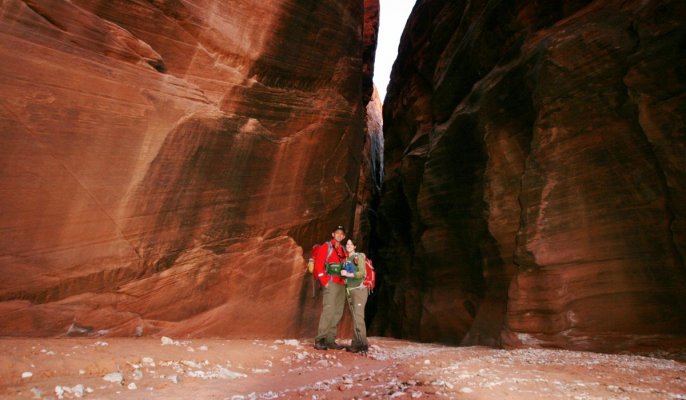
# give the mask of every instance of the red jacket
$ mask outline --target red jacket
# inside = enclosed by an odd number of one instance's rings
[[[324,287],[328,283],[332,276],[326,274],[325,261],[330,246],[326,243],[330,243],[333,248],[328,259],[328,263],[341,263],[346,261],[347,255],[343,246],[338,244],[333,239],[329,242],[326,242],[318,248],[314,257],[314,265],[313,272],[315,276],[321,283]],[[337,275],[333,277],[333,282],[339,284],[345,285],[345,279]]]

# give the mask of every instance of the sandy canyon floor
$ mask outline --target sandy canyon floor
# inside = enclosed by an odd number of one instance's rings
[[[274,399],[279,398],[312,399],[395,398],[466,399],[686,399],[686,363],[679,353],[674,361],[674,354],[655,353],[650,356],[614,355],[556,350],[502,350],[479,347],[451,347],[380,338],[370,338],[371,348],[367,356],[338,351],[318,351],[313,349],[310,340],[230,340],[210,339],[176,340],[169,338],[54,338],[48,339],[0,338],[0,399],[232,399]]]

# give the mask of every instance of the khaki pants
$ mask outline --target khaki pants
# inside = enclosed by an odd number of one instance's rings
[[[367,346],[368,344],[366,335],[365,312],[365,308],[368,297],[368,289],[365,287],[359,287],[354,289],[350,289],[349,292],[350,300],[352,304],[352,311],[354,315],[353,321],[355,325],[353,328],[357,330],[358,334],[353,333],[353,337],[352,346]]]
[[[323,289],[323,309],[320,318],[317,337],[316,336],[315,341],[323,340],[327,343],[334,343],[338,324],[342,316],[346,300],[345,291],[345,286],[330,281],[327,287]]]

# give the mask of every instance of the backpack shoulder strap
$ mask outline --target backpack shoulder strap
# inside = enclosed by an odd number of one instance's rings
[[[328,249],[327,254],[325,260],[325,264],[327,264],[329,263],[328,260],[333,251],[333,246],[330,241],[327,241]]]

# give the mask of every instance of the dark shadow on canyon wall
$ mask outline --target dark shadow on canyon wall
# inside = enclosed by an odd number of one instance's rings
[[[685,124],[686,6],[680,1],[628,1],[459,1],[419,0],[406,27],[384,104],[385,180],[378,210],[377,240],[383,287],[378,291],[373,329],[376,333],[425,341],[502,346],[541,346],[607,351],[654,345],[686,333],[686,315],[684,255],[686,251],[686,128]]]

